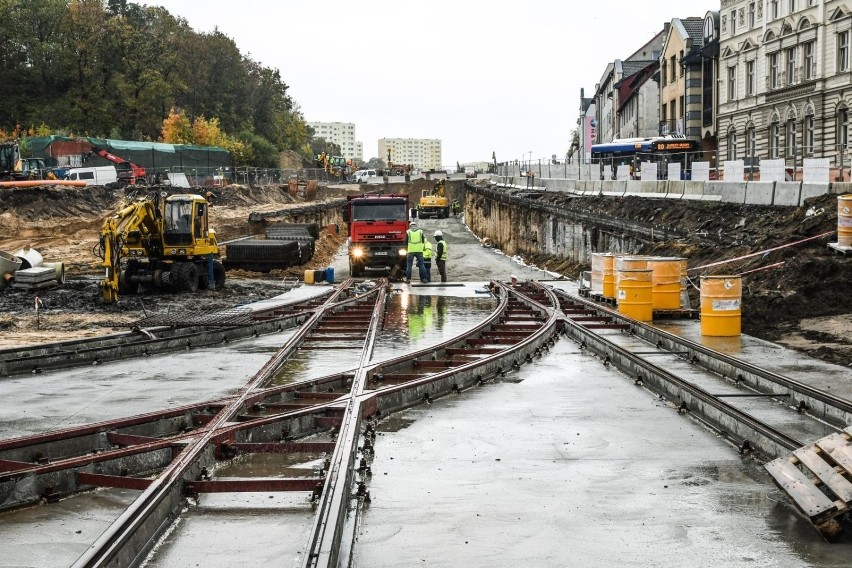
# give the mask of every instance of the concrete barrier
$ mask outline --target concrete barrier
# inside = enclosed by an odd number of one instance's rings
[[[846,182],[832,182],[829,189],[828,193],[834,194],[841,195],[852,193],[852,183]],[[803,192],[802,200],[806,199]],[[808,197],[813,197],[813,195],[809,195]]]
[[[745,184],[745,203],[752,205],[771,205],[773,201],[775,182],[770,182],[764,181],[762,182],[749,182]]]
[[[686,182],[679,180],[669,180],[666,185],[666,193],[664,197],[672,199],[679,199],[683,196],[685,189]]]
[[[798,206],[800,202],[800,196],[802,184],[798,182],[788,182],[775,182],[775,188],[773,202],[774,205],[785,206]],[[757,182],[751,182],[750,185]]]
[[[744,204],[746,195],[746,184],[734,182],[720,182],[705,182],[704,194],[701,199],[709,200],[708,196],[720,196],[720,201],[732,203]]]
[[[845,188],[841,187],[837,189],[845,189],[847,192],[852,191],[852,184],[837,184],[815,183],[802,183],[801,188],[799,201],[798,205],[802,205],[806,199],[832,193],[834,188],[833,186],[845,186]]]
[[[595,180],[592,185],[592,194],[596,196],[600,195],[602,192],[602,188],[603,180]]]
[[[705,182],[699,181],[686,181],[684,184],[684,190],[682,196],[683,199],[701,199],[705,191]]]

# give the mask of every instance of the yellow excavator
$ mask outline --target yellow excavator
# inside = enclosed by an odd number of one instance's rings
[[[4,142],[0,144],[0,180],[12,180],[16,181],[27,180],[56,180],[57,178],[54,173],[46,168],[44,160],[40,158],[22,158],[18,143],[14,142]]]
[[[195,292],[200,289],[221,289],[225,283],[225,270],[219,258],[219,249],[215,232],[208,224],[209,203],[203,196],[191,194],[167,195],[153,190],[146,195],[129,197],[120,210],[104,220],[95,254],[101,258],[106,275],[100,285],[104,303],[116,303],[120,294],[133,294],[142,286],[167,290]]]
[[[441,179],[436,181],[434,188],[431,190],[424,190],[418,204],[417,210],[420,218],[434,217],[439,218],[447,218],[450,214],[450,204],[445,192],[445,180]]]

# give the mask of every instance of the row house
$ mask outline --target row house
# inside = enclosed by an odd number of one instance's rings
[[[838,0],[721,0],[719,68],[723,85],[720,91],[717,122],[720,161],[742,159],[748,164],[757,163],[761,158],[783,159],[789,171],[797,172],[804,158],[830,158],[834,180],[848,178],[843,172],[849,165],[849,116],[852,100],[852,15],[845,2]]]
[[[608,64],[597,86],[593,100],[596,116],[596,130],[595,143],[608,142],[617,139],[632,137],[652,137],[656,135],[656,125],[653,121],[645,120],[648,105],[657,108],[659,97],[659,88],[656,82],[647,80],[650,76],[647,72],[650,65],[654,70],[658,64],[663,39],[668,26],[624,60],[617,60]],[[621,114],[631,112],[632,116],[628,117]],[[643,118],[638,118],[641,113]]]
[[[695,142],[694,146],[702,151],[690,159],[707,159],[716,150],[717,142],[715,123],[717,64],[719,17],[718,12],[708,12],[704,17],[676,18],[672,19],[663,43],[659,71],[660,96],[659,115],[659,135],[684,138]]]

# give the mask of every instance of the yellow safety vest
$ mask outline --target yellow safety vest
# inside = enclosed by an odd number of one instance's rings
[[[423,252],[424,248],[424,235],[422,229],[407,230],[407,252],[412,253]]]
[[[424,260],[431,260],[433,247],[430,241],[426,240],[424,244],[423,256]]]
[[[445,240],[441,240],[438,244],[443,244],[443,246],[440,255],[436,258],[439,260],[446,261],[447,259],[447,244]]]

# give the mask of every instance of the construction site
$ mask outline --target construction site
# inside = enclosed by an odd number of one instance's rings
[[[362,184],[285,183],[208,188],[0,187],[0,251],[47,274],[45,283],[29,285],[11,272],[0,292],[0,372],[4,405],[0,444],[0,566],[175,566],[191,562],[215,566],[276,561],[291,566],[607,565],[625,557],[642,566],[845,566],[852,542],[847,510],[852,500],[852,372],[851,268],[841,195],[830,192],[787,206],[523,188],[495,175],[474,179],[385,179]],[[650,279],[648,261],[677,259],[676,306],[639,316],[627,309],[628,286],[609,294],[599,288],[603,260],[641,259]],[[446,241],[449,282],[405,283],[405,241],[395,241],[413,221],[429,240]],[[710,333],[702,288],[714,278],[737,282],[738,295],[723,295],[723,305],[736,305],[736,329]],[[171,232],[169,206],[187,207],[189,240],[153,247],[146,235]],[[584,545],[565,551],[566,530]],[[111,248],[121,251],[121,261],[109,262]]]

